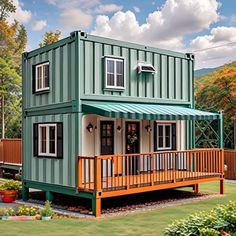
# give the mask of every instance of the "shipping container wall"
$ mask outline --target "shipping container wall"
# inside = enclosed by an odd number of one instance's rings
[[[137,47],[130,48],[131,43],[127,46],[116,45],[115,40],[113,45],[101,41],[96,41],[96,38],[89,35],[85,38],[81,38],[80,43],[80,74],[82,95],[103,95],[120,96],[159,99],[169,99],[171,101],[187,102],[192,100],[192,75],[193,61],[189,60],[184,54],[171,53],[167,54],[162,54],[145,48],[141,49]],[[104,79],[105,75],[104,66],[104,56],[110,56],[108,55],[122,57],[125,59],[126,89],[123,91],[109,91],[104,89],[105,80]],[[138,74],[136,69],[138,61],[150,63],[155,67],[156,72],[153,76],[151,73],[144,73]],[[108,101],[110,96],[105,96]]]
[[[28,108],[38,106],[48,105],[52,104],[65,102],[70,101],[74,99],[78,93],[78,89],[75,84],[75,61],[76,55],[75,51],[76,45],[75,41],[70,42],[45,52],[39,53],[31,57],[27,58],[24,62],[24,84],[23,82],[24,88],[23,98],[24,104],[24,108]],[[33,93],[33,83],[32,85],[33,77],[33,65],[48,61],[49,61],[49,83],[50,91],[45,93]]]
[[[54,184],[58,184],[64,186],[69,186],[74,187],[76,178],[76,157],[78,154],[78,145],[79,147],[78,138],[78,114],[74,113],[75,114],[71,114],[51,115],[45,116],[29,117],[25,118],[25,126],[24,133],[25,137],[24,146],[23,150],[24,150],[23,168],[24,180],[27,180],[40,182]],[[33,124],[41,122],[63,122],[63,159],[48,158],[44,158],[34,157],[33,152]]]

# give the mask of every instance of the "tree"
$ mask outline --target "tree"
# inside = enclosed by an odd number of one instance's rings
[[[0,20],[2,20],[6,19],[9,15],[9,13],[12,13],[16,11],[16,9],[15,5],[14,5],[12,0],[1,0],[0,7]]]
[[[225,147],[229,148],[233,148],[233,118],[236,113],[236,62],[232,62],[234,63],[227,64],[221,67],[214,72],[212,72],[200,78],[196,82],[196,87],[195,92],[197,104],[202,109],[211,111],[215,111],[224,110],[224,127]]]
[[[45,32],[45,34],[43,36],[43,41],[39,43],[39,46],[42,47],[53,43],[56,42],[60,39],[61,33],[61,32],[57,30],[55,33],[52,31]]]
[[[20,115],[21,105],[21,80],[20,76],[21,72],[21,55],[25,48],[27,40],[27,36],[26,31],[24,26],[15,21],[11,24],[7,23],[7,18],[11,12],[15,12],[16,8],[13,4],[12,0],[1,0],[0,3],[0,95],[1,121],[1,125],[0,129],[2,138],[6,137],[5,136],[5,127],[7,132],[8,137],[16,136],[9,133],[8,131],[12,129],[11,125],[15,127],[20,127],[21,121]]]

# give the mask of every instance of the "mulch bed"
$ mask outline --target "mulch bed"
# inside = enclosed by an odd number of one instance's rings
[[[161,205],[169,204],[173,204],[177,200],[192,199],[202,197],[206,197],[209,195],[199,193],[197,194],[193,192],[177,190],[171,189],[166,190],[161,190],[157,191],[124,196],[120,197],[107,198],[102,200],[102,214],[108,215],[110,214],[122,212],[133,211],[139,209],[150,207],[155,207]],[[86,214],[92,214],[91,204],[91,200],[87,199],[70,196],[59,194],[55,194],[55,198],[52,204],[52,208],[58,209],[65,210],[77,213]],[[45,194],[42,192],[31,192],[29,202],[39,204],[43,204],[45,200]]]

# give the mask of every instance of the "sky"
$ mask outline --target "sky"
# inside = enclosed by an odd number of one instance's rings
[[[16,12],[10,15],[8,20],[11,22],[16,19],[26,26],[28,37],[28,41],[26,50],[30,51],[38,47],[39,42],[42,41],[42,35],[47,31],[54,31],[58,30],[62,32],[62,38],[68,36],[73,30],[82,30],[92,34],[112,38],[143,44],[150,46],[183,52],[193,52],[196,58],[195,69],[214,67],[236,60],[236,43],[231,44],[231,42],[236,42],[236,0],[127,0],[122,0],[118,1],[108,0],[12,0],[17,8]]]

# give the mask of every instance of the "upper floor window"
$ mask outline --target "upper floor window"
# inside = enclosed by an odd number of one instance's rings
[[[125,79],[124,70],[125,72],[124,63],[124,59],[120,58],[105,57],[105,88],[110,89],[125,89]]]
[[[49,90],[49,62],[45,62],[34,66],[33,86],[33,88],[34,92],[38,92],[45,91]]]

